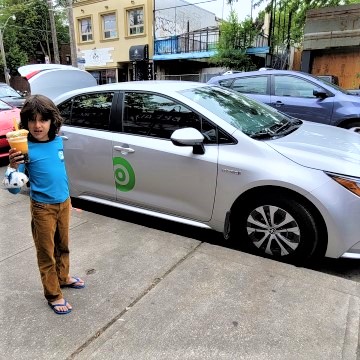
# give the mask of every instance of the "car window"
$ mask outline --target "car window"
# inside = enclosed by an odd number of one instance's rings
[[[171,135],[175,130],[187,127],[191,127],[200,131],[205,136],[204,143],[217,143],[217,131],[216,126],[207,121],[185,106],[166,97],[155,94],[135,92],[126,92],[124,99],[123,126],[123,131],[127,133],[160,138],[165,139],[170,139]]]
[[[244,77],[238,78],[233,82],[232,89],[239,92],[243,93],[258,94],[266,94],[267,92],[267,81],[268,77],[266,76],[254,76],[252,77]]]
[[[104,130],[108,130],[109,128],[110,115],[114,93],[110,92],[106,93],[100,93],[86,94],[78,96],[59,105],[58,107],[64,120],[64,123],[69,125]]]
[[[1,87],[0,85],[0,98],[5,97],[21,97],[20,94],[11,87],[9,86],[2,85]]]
[[[275,75],[274,78],[274,95],[277,96],[301,97],[310,98],[316,98],[313,94],[313,90],[326,91],[317,85],[313,83],[303,79],[297,77],[284,75]]]

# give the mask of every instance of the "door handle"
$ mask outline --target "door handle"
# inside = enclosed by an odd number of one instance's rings
[[[136,151],[133,149],[128,147],[118,146],[114,146],[114,148],[116,151],[120,151],[122,153],[133,153]]]
[[[64,135],[59,136],[64,140],[68,140],[68,137]]]

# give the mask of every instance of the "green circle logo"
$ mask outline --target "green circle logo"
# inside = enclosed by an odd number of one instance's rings
[[[115,157],[113,160],[114,171],[115,183],[116,189],[120,191],[125,192],[129,191],[133,189],[135,185],[135,174],[133,169],[129,162],[123,158],[119,157]]]

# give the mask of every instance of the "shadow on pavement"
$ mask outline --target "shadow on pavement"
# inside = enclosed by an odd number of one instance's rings
[[[229,242],[224,239],[221,233],[211,230],[204,229],[186,225],[154,217],[136,213],[104,205],[73,198],[72,203],[74,207],[105,216],[163,231],[195,239],[199,241],[232,249],[250,253],[248,250]],[[317,261],[317,263],[305,267],[315,271],[321,272],[351,280],[360,282],[360,260],[348,259],[337,259],[325,258]]]
[[[204,229],[154,217],[133,212],[109,206],[78,199],[72,198],[72,206],[80,209],[116,219],[140,225],[159,230],[195,239],[199,241],[205,242],[210,244],[233,248],[232,246],[228,246],[221,233],[208,229]]]

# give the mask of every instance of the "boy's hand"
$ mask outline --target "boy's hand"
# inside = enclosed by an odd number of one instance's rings
[[[17,169],[19,164],[24,163],[24,157],[21,152],[16,150],[15,148],[11,148],[9,151],[9,166],[12,168]]]

